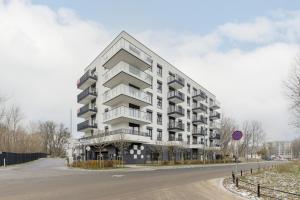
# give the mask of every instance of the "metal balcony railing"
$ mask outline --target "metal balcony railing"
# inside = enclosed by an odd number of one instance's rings
[[[78,108],[77,115],[77,116],[81,116],[83,114],[89,111],[96,112],[97,112],[97,108],[96,107],[91,105],[92,104],[87,104],[85,105],[79,109]]]
[[[85,129],[92,128],[97,128],[97,123],[94,123],[96,122],[89,120],[87,120],[78,124],[77,125],[77,130],[80,131],[81,131]]]
[[[185,95],[181,92],[177,90],[173,91],[168,92],[168,99],[174,98],[178,98],[183,101],[184,101]]]
[[[83,84],[90,78],[95,80],[96,82],[97,80],[97,76],[95,72],[91,73],[93,72],[91,70],[87,70],[89,71],[85,71],[87,72],[82,76],[81,77],[77,82],[77,88],[78,88]]]
[[[176,113],[182,115],[184,115],[185,111],[185,109],[184,109],[180,106],[169,106],[168,109],[168,114],[172,113]]]
[[[192,122],[195,123],[199,122],[205,124],[207,124],[207,117],[205,117],[202,115],[200,116],[193,116]]]
[[[168,129],[175,129],[184,130],[185,127],[183,123],[181,122],[169,122],[168,125]]]
[[[86,89],[80,93],[77,97],[77,102],[79,102],[85,98],[90,95],[92,95],[96,97],[97,96],[97,92],[96,88],[92,88],[90,87]]]
[[[168,76],[168,84],[172,84],[172,83],[176,82],[182,86],[182,88],[185,84],[185,79],[180,76],[176,74],[175,76],[170,76],[172,75]]]
[[[192,109],[194,110],[199,109],[203,111],[203,112],[207,112],[208,107],[203,104],[199,102],[197,103],[193,103]]]

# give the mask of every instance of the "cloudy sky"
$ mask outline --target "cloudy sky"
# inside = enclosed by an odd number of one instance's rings
[[[218,1],[184,1],[184,3],[175,1],[149,1],[145,2],[134,0],[129,3],[122,1],[86,1],[73,0],[49,1],[42,0],[28,1],[18,1],[0,0],[0,94],[7,96],[15,103],[21,106],[27,122],[50,119],[59,122],[70,123],[70,110],[73,109],[74,117],[77,109],[76,100],[77,91],[76,86],[77,79],[83,74],[83,70],[120,31],[125,30],[141,41],[195,80],[217,95],[222,104],[222,112],[234,118],[239,121],[256,119],[262,121],[268,140],[281,140],[291,139],[299,135],[299,131],[290,126],[291,117],[288,111],[288,103],[284,93],[283,81],[287,79],[289,71],[294,62],[296,56],[300,54],[300,2],[292,1],[243,1],[227,1],[223,4]]]

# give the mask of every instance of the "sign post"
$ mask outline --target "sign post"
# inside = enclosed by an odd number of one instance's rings
[[[239,155],[238,148],[238,141],[243,137],[243,133],[242,132],[237,130],[238,131],[234,131],[232,134],[232,138],[235,142],[236,149],[235,158],[236,164],[235,169],[235,173],[237,176],[238,168],[238,160],[239,156],[238,153]]]

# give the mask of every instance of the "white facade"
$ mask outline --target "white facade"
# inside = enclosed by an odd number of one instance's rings
[[[85,91],[78,95],[78,101],[81,105],[77,116],[87,121],[78,125],[78,131],[85,133],[86,139],[93,143],[93,139],[97,133],[104,132],[108,133],[107,140],[113,140],[112,135],[119,134],[122,129],[128,141],[155,145],[159,144],[166,145],[177,143],[183,144],[187,148],[192,148],[201,149],[205,148],[218,149],[220,136],[218,132],[220,124],[220,114],[217,110],[220,108],[220,104],[216,99],[215,95],[210,92],[149,49],[130,35],[123,31],[107,46],[85,70],[85,74],[78,82],[78,88]],[[160,107],[160,99],[162,103]]]

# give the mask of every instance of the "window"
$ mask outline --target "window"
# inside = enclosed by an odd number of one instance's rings
[[[162,109],[162,98],[158,97],[157,98],[157,107],[160,109]]]
[[[178,141],[182,141],[182,134],[180,132],[178,135]]]
[[[158,93],[162,93],[162,83],[159,81],[157,81],[157,91]]]
[[[162,140],[162,130],[161,129],[157,129],[157,140],[160,141]]]
[[[162,66],[158,64],[157,65],[157,75],[161,77],[162,77]]]
[[[109,130],[109,127],[107,126],[105,126],[105,134],[108,134]]]
[[[150,136],[152,140],[152,127],[147,127],[147,132],[148,136]]]
[[[191,85],[187,84],[187,90],[189,94],[190,92],[190,86]]]
[[[190,110],[187,110],[187,119],[190,119]]]
[[[146,93],[150,96],[151,102],[150,100],[151,104],[152,106],[153,104],[152,105],[153,98],[153,94],[149,92]]]
[[[197,95],[197,89],[195,88],[193,88],[193,95]]]
[[[152,123],[153,117],[152,113],[154,113],[150,110],[147,110],[147,119],[149,119]]]
[[[187,131],[190,132],[190,123],[188,121],[187,126]]]
[[[190,135],[188,135],[187,138],[187,144],[190,144]]]
[[[187,97],[187,106],[190,106],[190,97]]]
[[[158,125],[162,125],[162,114],[158,113],[157,114],[157,123]]]

